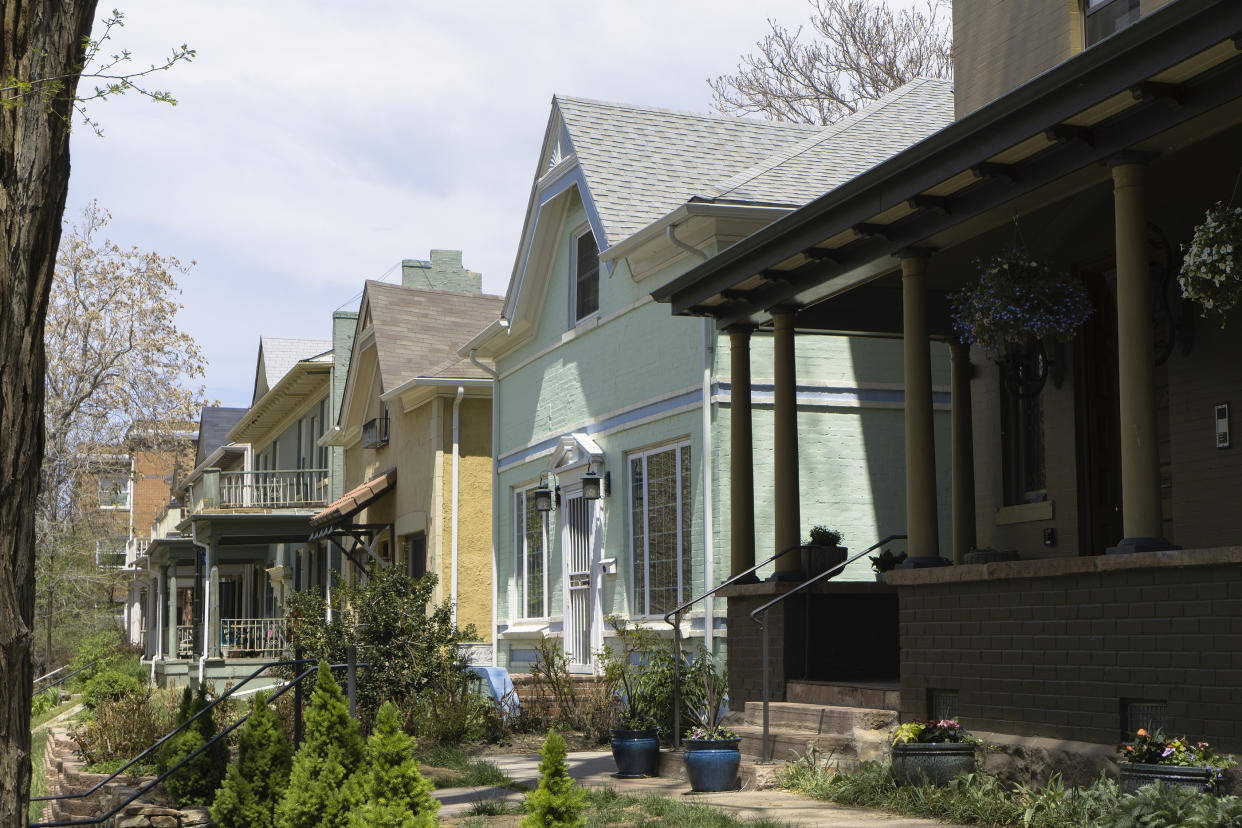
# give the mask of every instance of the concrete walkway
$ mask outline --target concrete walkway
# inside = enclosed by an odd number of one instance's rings
[[[829,826],[833,828],[880,826],[887,828],[940,828],[945,824],[932,820],[897,816],[878,811],[842,806],[783,791],[769,790],[746,790],[722,793],[691,793],[685,779],[666,777],[631,780],[614,778],[615,765],[609,751],[568,753],[571,776],[593,789],[612,788],[619,793],[638,795],[654,794],[717,807],[742,819],[767,819],[798,826]],[[480,802],[498,800],[517,806],[523,802],[525,794],[502,788],[445,788],[434,793],[442,803],[440,817],[465,816]],[[538,782],[538,755],[499,755],[479,757],[495,764],[506,776],[518,783],[533,788]]]

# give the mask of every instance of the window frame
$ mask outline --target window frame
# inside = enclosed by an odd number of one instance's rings
[[[128,511],[131,507],[133,493],[132,489],[133,479],[128,471],[115,471],[111,472],[102,472],[96,475],[98,509],[108,511]],[[124,484],[116,489],[116,493],[109,501],[113,501],[123,493],[123,497],[120,502],[105,502],[104,494],[105,490],[105,484],[106,480],[116,480]]]
[[[514,570],[518,596],[516,612],[512,614],[515,619],[540,620],[550,618],[549,571],[549,523],[547,513],[537,512],[542,523],[540,535],[542,546],[542,615],[529,615],[529,560],[531,551],[527,543],[527,504],[530,494],[537,486],[537,481],[514,489],[512,501],[514,509],[513,514]]]
[[[676,534],[677,561],[675,569],[677,578],[675,606],[685,601],[693,589],[693,454],[692,442],[689,436],[675,441],[628,452],[625,456],[627,483],[626,490],[631,584],[630,603],[634,617],[649,618],[661,617],[664,613],[659,611],[651,612],[650,519],[649,475],[647,471],[647,461],[651,456],[672,451],[674,455]],[[643,532],[643,550],[638,549],[635,535],[634,460],[643,460],[642,520]],[[640,563],[640,553],[645,571],[642,586],[643,595],[639,595],[638,567]],[[689,475],[689,502],[683,496],[685,475]],[[682,582],[687,564],[690,569],[687,583]],[[688,450],[683,464],[683,449]]]
[[[1140,0],[1087,0],[1080,0],[1080,6],[1083,17],[1083,26],[1082,35],[1084,48],[1088,48],[1105,40],[1112,35],[1134,24],[1141,17],[1141,5]],[[1091,18],[1110,10],[1121,13],[1118,17],[1113,18],[1114,22],[1123,15],[1129,18],[1121,28],[1116,28],[1093,39],[1091,35]]]
[[[599,314],[599,275],[600,267],[598,242],[590,225],[586,225],[577,229],[571,234],[569,307],[570,327],[574,328],[593,317]],[[579,316],[579,286],[583,279],[579,269],[581,264],[579,254],[580,242],[585,236],[590,236],[595,252],[594,280],[595,284],[595,308]]]
[[[1042,392],[1024,398],[1006,386],[1002,367],[999,385],[1002,484],[1002,501],[1005,506],[1016,506],[1047,501],[1048,497],[1047,480],[1047,436],[1046,415]],[[1036,413],[1039,419],[1039,450],[1044,455],[1037,460],[1032,453],[1032,446],[1029,441],[1030,419]],[[1032,463],[1036,463],[1043,471],[1042,488],[1026,489],[1027,478]]]

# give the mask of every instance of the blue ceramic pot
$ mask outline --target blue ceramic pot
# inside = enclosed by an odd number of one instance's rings
[[[683,740],[685,768],[693,791],[700,792],[714,792],[735,790],[739,787],[738,772],[740,765],[740,739],[727,739],[723,740]]]
[[[1118,762],[1121,790],[1125,793],[1136,793],[1141,786],[1157,784],[1165,788],[1180,787],[1207,792],[1216,795],[1220,795],[1220,785],[1215,771],[1210,767],[1192,766],[1188,767],[1122,762]]]
[[[658,776],[659,764],[659,751],[658,728],[640,730],[612,729],[611,734],[611,748],[617,768],[616,776],[620,778],[640,778],[646,776]]]
[[[898,786],[923,785],[945,786],[959,774],[973,772],[975,768],[975,747],[971,742],[957,743],[899,743],[892,746],[891,753],[893,775]]]

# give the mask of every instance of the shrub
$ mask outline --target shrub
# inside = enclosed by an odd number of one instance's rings
[[[576,683],[569,671],[569,658],[564,652],[559,639],[544,636],[536,646],[536,659],[531,668],[535,695],[551,701],[552,707],[546,717],[552,724],[566,729],[584,732],[598,742],[606,741],[614,724],[619,710],[616,693],[617,675],[615,671],[607,672],[597,681],[589,683]]]
[[[60,692],[59,688],[54,688],[37,693],[32,697],[31,710],[31,715],[32,719],[48,712],[58,706],[60,699]]]
[[[155,701],[149,692],[141,689],[139,692],[101,701],[95,709],[93,716],[71,730],[70,735],[76,744],[79,753],[88,767],[123,763],[135,757],[154,743],[172,728],[172,717],[167,709]]]
[[[257,693],[253,700],[250,714],[241,730],[238,747],[238,761],[229,767],[223,784],[216,795],[211,808],[211,817],[220,828],[273,828],[275,806],[286,790],[292,763],[292,745],[262,693]]]
[[[67,672],[72,672],[85,668],[93,663],[95,673],[110,670],[123,673],[144,684],[149,675],[148,669],[141,664],[141,652],[130,645],[123,631],[114,629],[97,632],[86,636],[75,644],[73,657],[67,666]],[[81,673],[68,683],[79,691],[91,677],[91,670]]]
[[[446,661],[437,666],[437,672],[429,677],[426,689],[410,700],[405,726],[424,744],[458,744],[476,742],[486,738],[490,741],[499,741],[507,730],[498,705],[489,697],[481,693],[479,677],[465,665]]]
[[[306,714],[306,739],[294,757],[288,785],[276,809],[276,825],[282,828],[346,828],[350,803],[346,782],[363,765],[364,749],[357,723],[349,716],[345,699],[326,662],[320,661],[316,684]]]
[[[87,710],[95,711],[102,702],[115,701],[126,696],[144,694],[145,686],[131,675],[115,670],[110,669],[98,672],[83,684],[82,701]]]
[[[210,805],[227,772],[229,749],[224,739],[218,739],[165,780],[167,791],[182,805]],[[161,762],[167,769],[189,757],[211,740],[218,732],[214,716],[208,713],[198,717],[193,723],[170,741],[171,748],[161,756]],[[204,688],[200,688],[189,708],[187,719],[205,709],[207,702]]]
[[[578,787],[569,774],[566,762],[566,745],[564,740],[554,728],[549,734],[540,752],[542,759],[539,766],[540,780],[537,789],[527,796],[525,803],[526,816],[521,823],[522,828],[575,828],[587,824],[582,812],[585,807],[586,791]]]
[[[396,706],[387,701],[379,708],[374,729],[367,743],[366,752],[367,764],[351,779],[351,798],[355,804],[349,814],[348,825],[352,828],[429,828],[437,823],[436,814],[441,804],[432,796],[432,785],[421,776],[412,754],[413,742],[400,728]]]

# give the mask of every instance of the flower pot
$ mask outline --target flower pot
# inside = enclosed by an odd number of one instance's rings
[[[973,772],[975,768],[975,748],[971,742],[937,743],[899,743],[892,746],[891,754],[894,779],[899,786],[924,785],[944,786],[959,774]]]
[[[886,572],[875,572],[875,579],[877,583],[884,583],[886,582],[885,578]]]
[[[702,740],[683,740],[685,769],[693,792],[714,792],[736,790],[739,786],[738,772],[741,760],[739,747],[740,739]]]
[[[615,729],[611,730],[611,748],[617,768],[616,777],[621,778],[641,778],[645,776],[658,776],[659,764],[659,750],[658,727],[639,730]]]
[[[1157,784],[1165,788],[1182,787],[1220,795],[1220,785],[1216,770],[1210,767],[1198,766],[1191,767],[1123,762],[1118,762],[1121,790],[1125,793],[1135,793],[1140,788],[1146,785]]]
[[[804,545],[800,551],[802,571],[807,578],[812,578],[845,561],[848,554],[847,548],[840,546]],[[827,577],[835,577],[839,571]]]

